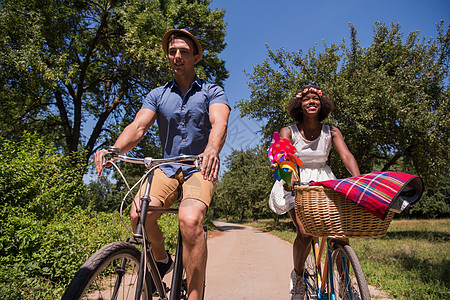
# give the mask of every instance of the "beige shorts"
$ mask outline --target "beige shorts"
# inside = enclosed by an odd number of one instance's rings
[[[215,190],[216,182],[203,179],[201,172],[196,172],[186,179],[184,177],[180,168],[175,175],[169,177],[162,171],[159,168],[154,171],[150,192],[150,196],[156,198],[163,203],[163,207],[170,207],[178,200],[178,187],[181,183],[182,189],[183,199],[195,199],[204,203],[209,207],[210,203]],[[141,189],[141,195],[144,193],[147,181],[145,181]]]

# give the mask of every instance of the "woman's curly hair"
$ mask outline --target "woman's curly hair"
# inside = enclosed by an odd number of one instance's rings
[[[302,104],[302,100],[304,96],[309,93],[314,93],[318,95],[320,100],[321,106],[318,117],[320,122],[327,118],[330,113],[334,110],[335,106],[333,102],[326,96],[322,94],[322,89],[319,87],[314,85],[310,85],[303,88],[302,92],[298,93],[295,97],[291,99],[288,105],[288,113],[292,119],[299,123],[303,122]]]

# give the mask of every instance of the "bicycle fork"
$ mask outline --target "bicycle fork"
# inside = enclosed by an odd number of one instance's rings
[[[328,263],[326,267],[324,268],[328,268],[328,272],[327,273],[329,278],[328,283],[329,281],[329,288],[331,299],[332,300],[336,300],[336,296],[335,294],[333,273],[332,254],[332,247],[328,238],[327,241],[327,259]]]
[[[315,259],[318,276],[318,299],[323,300],[328,300],[328,295],[326,291],[326,286],[328,278],[329,262],[331,257],[331,253],[329,249],[328,239],[321,239],[320,246],[319,245],[319,238],[315,237],[314,247]],[[324,248],[327,243],[327,254],[325,255],[325,259],[324,263],[323,270],[327,270],[322,273],[322,269],[321,265],[322,255],[324,252]]]
[[[336,300],[333,278],[332,269],[332,245],[330,244],[331,240],[329,239],[322,239],[319,246],[319,239],[316,237],[314,237],[313,251],[315,262],[315,266],[317,273],[317,289],[318,289],[316,297],[321,300]],[[321,261],[324,250],[326,244],[327,248],[323,269],[325,271],[322,273]],[[331,291],[330,295],[326,290],[327,288],[327,281],[329,284],[328,291]]]
[[[114,288],[112,297],[110,298],[114,300],[117,299],[119,290],[120,287],[122,282],[124,271],[126,267],[126,261],[128,261],[124,258],[122,258],[120,267],[116,271],[117,277]]]

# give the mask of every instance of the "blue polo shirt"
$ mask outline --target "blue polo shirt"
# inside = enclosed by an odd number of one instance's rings
[[[216,103],[221,103],[225,104],[230,108],[226,95],[223,89],[218,85],[209,83],[196,77],[189,90],[184,98],[174,79],[163,86],[153,89],[146,97],[142,106],[143,109],[150,109],[157,113],[157,122],[159,130],[159,135],[163,151],[163,157],[166,158],[182,155],[197,155],[202,153],[205,149],[208,142],[211,125],[209,119],[209,106]],[[169,177],[175,174],[180,167],[179,165],[168,165],[159,167]],[[191,167],[182,166],[184,176],[187,177],[196,172],[195,168]]]

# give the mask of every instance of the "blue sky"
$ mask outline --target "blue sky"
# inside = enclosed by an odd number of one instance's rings
[[[450,0],[317,0],[313,1],[293,0],[286,1],[252,0],[213,0],[210,8],[225,9],[225,20],[228,24],[226,31],[226,40],[227,46],[220,56],[226,61],[226,67],[230,72],[230,76],[225,82],[225,90],[232,105],[240,99],[249,99],[250,91],[247,85],[248,78],[243,71],[252,72],[254,66],[264,61],[267,57],[266,43],[273,51],[282,47],[287,51],[297,51],[302,48],[304,53],[316,43],[318,52],[323,40],[328,44],[339,43],[344,39],[349,40],[349,23],[353,24],[358,32],[358,39],[363,47],[367,47],[371,44],[375,22],[380,21],[390,26],[391,23],[399,23],[405,36],[412,31],[419,30],[421,37],[431,38],[437,35],[436,24],[443,20],[448,25],[450,18]],[[222,158],[229,154],[232,148],[239,149],[259,144],[260,137],[256,133],[260,124],[253,120],[241,120],[238,115],[238,110],[234,109],[230,117],[229,132],[226,144],[221,154]]]

